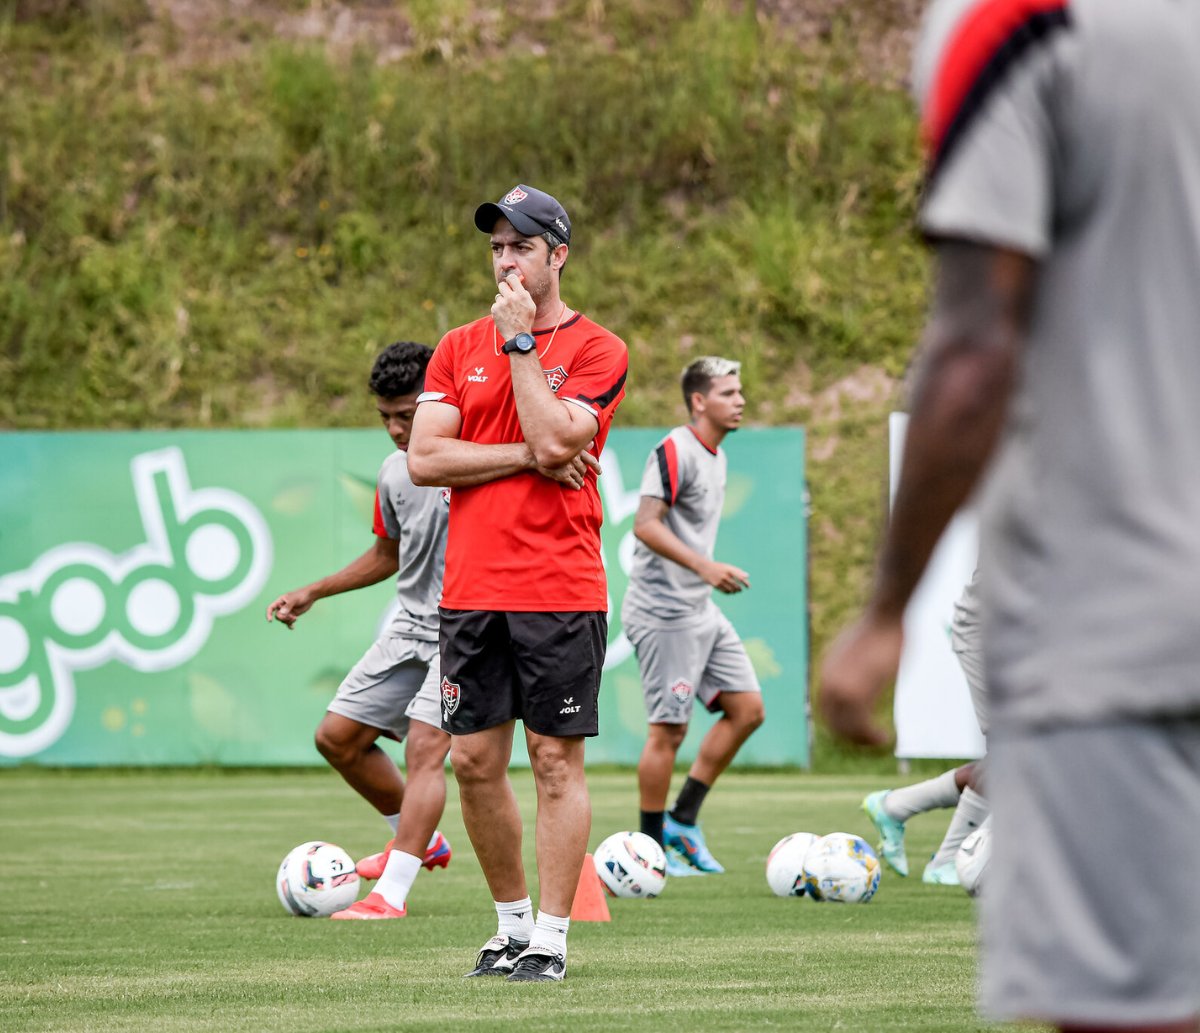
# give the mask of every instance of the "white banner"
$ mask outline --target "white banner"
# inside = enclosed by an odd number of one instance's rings
[[[986,747],[975,716],[964,676],[949,642],[954,605],[975,569],[978,550],[978,521],[973,509],[961,510],[941,538],[905,614],[905,645],[895,689],[894,720],[897,737],[894,755],[901,758],[975,758],[983,755]],[[894,413],[889,417],[890,497],[894,498],[900,472],[908,414]]]

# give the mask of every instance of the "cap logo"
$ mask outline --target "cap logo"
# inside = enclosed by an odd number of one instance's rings
[[[523,190],[519,187],[515,187],[502,199],[501,204],[513,205],[517,204],[528,196],[527,192]]]

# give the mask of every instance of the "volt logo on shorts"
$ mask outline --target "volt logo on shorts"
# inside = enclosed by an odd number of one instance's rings
[[[582,705],[575,704],[574,697],[563,698],[564,707],[559,712],[560,715],[565,715],[577,713],[582,709]]]
[[[239,611],[256,597],[265,581],[272,563],[272,543],[267,525],[259,511],[242,496],[221,488],[192,489],[181,449],[168,448],[134,456],[129,467],[145,541],[118,555],[85,541],[63,544],[43,553],[28,569],[0,575],[0,756],[31,756],[56,742],[69,727],[75,707],[74,674],[116,660],[141,673],[176,668],[196,655],[208,639],[215,617]]]
[[[449,681],[448,677],[443,677],[441,682],[440,689],[446,717],[453,715],[457,710],[461,701],[461,689],[459,685]]]

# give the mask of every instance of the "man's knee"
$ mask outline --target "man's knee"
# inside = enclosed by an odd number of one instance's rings
[[[725,710],[726,715],[746,734],[750,734],[762,725],[765,719],[765,707],[760,692],[731,694],[726,699],[727,706]]]
[[[451,737],[439,729],[414,721],[411,726],[405,749],[405,765],[410,777],[415,772],[440,774],[444,770],[445,761],[450,749]]]
[[[582,740],[576,739],[562,739],[540,736],[527,742],[531,765],[540,790],[553,796],[565,792],[584,778]]]
[[[688,724],[677,724],[655,723],[649,726],[647,745],[654,749],[666,748],[673,752],[677,751],[686,737],[688,729]]]
[[[498,758],[494,750],[479,747],[474,744],[467,743],[460,739],[454,742],[450,751],[450,757],[455,776],[460,786],[469,787],[493,782],[504,777],[507,770],[507,760]]]
[[[332,722],[327,717],[318,725],[314,737],[316,748],[329,763],[337,769],[350,763],[364,752],[353,736],[348,734],[342,722]]]

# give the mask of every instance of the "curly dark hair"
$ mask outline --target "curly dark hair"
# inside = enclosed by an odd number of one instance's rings
[[[381,398],[391,398],[412,393],[423,388],[426,369],[433,352],[427,345],[406,341],[391,343],[376,359],[369,380],[369,388],[374,395]]]

